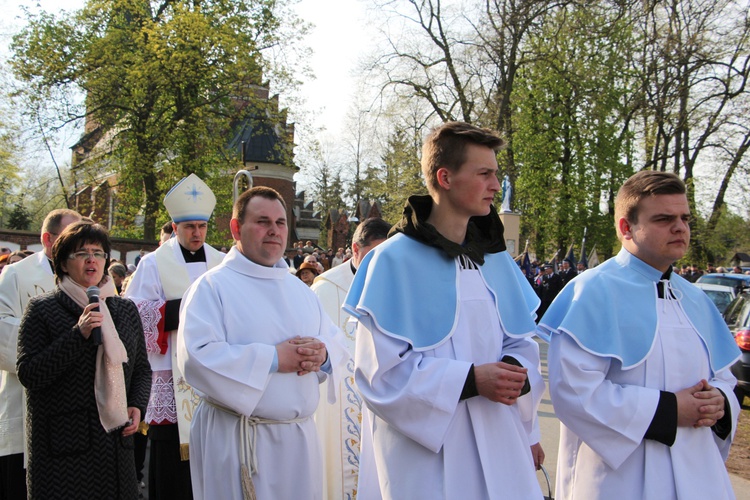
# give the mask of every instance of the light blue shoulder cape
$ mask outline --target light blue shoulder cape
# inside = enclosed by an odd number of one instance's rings
[[[358,269],[342,308],[356,318],[368,313],[381,331],[390,336],[410,343],[415,351],[424,351],[436,348],[452,336],[456,327],[458,314],[458,263],[438,248],[425,245],[400,232],[369,252]],[[524,337],[535,333],[534,313],[540,301],[512,258],[505,252],[485,254],[485,264],[479,267],[481,275],[494,296],[501,325],[510,337]]]
[[[594,268],[583,273],[570,282],[556,298],[546,312],[540,322],[540,336],[548,340],[551,333],[567,333],[585,350],[599,356],[617,358],[625,369],[630,369],[642,363],[651,351],[656,338],[657,324],[657,292],[656,283],[661,279],[662,273],[631,254],[623,248],[617,256]],[[705,293],[675,273],[671,273],[670,284],[688,318],[708,349],[711,369],[715,372],[727,367],[739,358],[740,352],[721,315]]]

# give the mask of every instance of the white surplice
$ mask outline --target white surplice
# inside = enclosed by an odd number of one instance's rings
[[[348,359],[346,366],[346,370],[341,379],[337,401],[333,404],[322,401],[314,416],[321,442],[324,470],[324,482],[323,497],[329,500],[351,500],[357,497],[357,491],[361,434],[361,399],[354,385],[354,359]],[[354,322],[349,321],[351,316],[341,308],[354,276],[350,261],[324,273],[315,279],[311,289],[318,297],[324,309],[329,316],[343,331],[349,352],[353,354],[355,346]]]
[[[207,399],[238,414],[280,421],[299,419],[304,421],[293,423],[261,424],[256,427],[255,446],[258,472],[252,476],[258,499],[319,499],[322,493],[322,471],[319,444],[312,416],[319,402],[319,383],[328,378],[327,390],[329,401],[334,401],[340,371],[348,356],[341,333],[326,314],[317,298],[304,283],[288,272],[288,267],[282,260],[273,267],[260,266],[248,260],[234,246],[222,264],[202,276],[186,292],[181,308],[177,358],[188,382]],[[241,499],[240,466],[240,418],[203,401],[199,406],[192,421],[190,443],[193,490],[195,499]],[[276,345],[297,335],[319,337],[326,343],[333,377],[321,372],[299,376],[295,373],[271,372]]]
[[[712,376],[706,348],[677,300],[657,299],[658,326],[656,342],[644,362],[624,371],[618,361],[584,351],[568,333],[552,334],[548,356],[550,391],[557,416],[562,420],[557,474],[556,499],[666,500],[675,499],[733,499],[734,495],[724,463],[734,432],[725,440],[719,439],[710,428],[678,427],[675,442],[671,447],[657,441],[644,439],[657,407],[661,391],[675,392],[695,384],[703,378],[727,396],[734,417],[740,409],[731,391],[736,381],[727,367]]]
[[[157,325],[162,318],[161,309],[165,302],[179,297],[167,296],[155,251],[144,256],[139,263],[138,267],[126,289],[124,296],[132,300],[138,307],[144,329],[148,357],[152,370],[152,389],[148,407],[144,418],[147,423],[178,423],[178,414],[175,404],[175,394],[173,373],[174,353],[171,337],[167,344],[166,350],[163,354],[157,342],[159,334]],[[171,260],[173,266],[179,266],[184,269],[180,287],[180,297],[187,287],[208,269],[216,265],[223,259],[223,255],[208,245],[203,244],[209,262],[198,262],[186,263],[177,238],[170,238],[156,251],[165,253]]]
[[[362,315],[356,334],[355,375],[357,385],[365,402],[358,496],[360,500],[383,499],[540,499],[542,495],[536,477],[529,445],[539,442],[539,430],[535,412],[544,390],[544,383],[540,374],[538,345],[530,338],[511,338],[503,333],[493,296],[478,271],[463,269],[458,276],[459,305],[455,333],[435,349],[419,352],[413,350],[408,343],[385,334],[378,329],[369,315]],[[527,368],[531,391],[511,406],[493,402],[481,396],[459,401],[470,366],[499,361],[505,355],[512,356]]]
[[[54,290],[55,280],[49,261],[44,252],[40,251],[14,264],[6,266],[0,276],[0,456],[24,453],[24,416],[25,402],[23,396],[23,388],[16,375],[16,367],[19,326],[26,306],[32,297]]]

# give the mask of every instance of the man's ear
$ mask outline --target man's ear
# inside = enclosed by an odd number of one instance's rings
[[[240,224],[238,219],[234,218],[233,217],[230,221],[230,229],[232,236],[234,240],[239,241],[240,239]]]
[[[622,217],[618,221],[618,229],[623,238],[630,239],[632,238],[631,231],[631,226],[629,222],[626,218]]]
[[[52,237],[51,233],[47,232],[43,232],[45,233],[42,233],[42,242],[44,247],[47,248],[51,249],[52,243],[51,239]]]
[[[442,167],[437,170],[436,175],[438,184],[441,188],[446,190],[450,188],[451,174],[450,170],[444,167]]]

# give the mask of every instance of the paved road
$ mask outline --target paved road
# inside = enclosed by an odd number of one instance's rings
[[[553,490],[554,490],[557,459],[559,434],[559,421],[556,416],[551,403],[548,390],[547,390],[541,402],[538,412],[542,437],[542,445],[546,455],[545,462],[545,466],[549,474]],[[731,479],[737,500],[750,500],[750,481],[735,475],[729,474]],[[545,382],[548,380],[547,361],[547,344],[539,340],[541,358],[542,372]],[[540,484],[544,493],[547,494],[547,487],[542,474],[539,473]],[[742,411],[750,411],[746,409]]]

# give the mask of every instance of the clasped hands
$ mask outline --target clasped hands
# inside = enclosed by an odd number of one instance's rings
[[[678,426],[688,427],[711,427],[724,416],[725,399],[721,392],[716,388],[709,385],[707,381],[704,379],[694,385],[676,393],[678,412]]]
[[[527,377],[527,368],[520,367],[500,361],[499,362],[489,363],[481,365],[475,365],[474,369],[475,381],[477,389],[480,395],[492,401],[510,405],[515,404],[520,396]]]
[[[278,373],[291,373],[295,372],[300,376],[313,372],[318,372],[327,359],[327,351],[324,343],[317,338],[313,337],[304,337],[296,336],[275,346],[277,351],[278,359]]]

